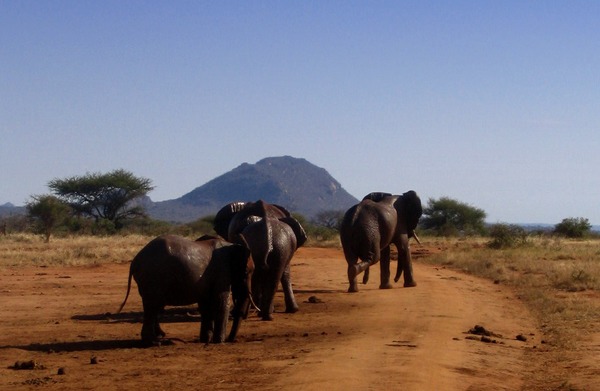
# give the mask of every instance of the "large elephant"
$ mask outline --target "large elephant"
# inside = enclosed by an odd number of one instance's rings
[[[144,315],[141,337],[143,342],[149,345],[158,344],[165,335],[159,324],[159,313],[168,305],[179,306],[197,303],[201,315],[200,342],[207,342],[219,343],[224,341],[229,312],[230,289],[233,297],[233,324],[227,341],[234,341],[242,318],[246,318],[251,300],[251,281],[254,264],[249,250],[240,236],[241,244],[234,244],[219,238],[204,236],[195,241],[173,235],[164,235],[153,239],[134,258],[130,266],[127,294],[118,312],[122,311],[130,292],[132,276],[136,281],[143,305]]]
[[[344,215],[340,229],[340,237],[348,267],[347,271],[349,283],[348,292],[358,292],[357,275],[364,271],[363,284],[368,281],[369,266],[381,261],[380,270],[380,289],[387,289],[392,287],[390,280],[390,245],[394,243],[398,252],[398,268],[394,281],[397,282],[404,271],[404,287],[415,287],[416,283],[413,276],[410,250],[409,245],[409,238],[413,237],[419,241],[414,231],[422,214],[421,202],[416,192],[411,190],[401,195],[392,195],[388,193],[371,193],[363,198],[360,203],[350,208]]]
[[[245,239],[250,249],[256,266],[252,279],[252,292],[260,311],[260,315],[263,320],[272,320],[273,299],[280,281],[282,285],[287,313],[297,312],[298,308],[293,292],[290,269],[290,262],[297,248],[303,245],[307,239],[306,233],[300,224],[285,208],[259,200],[255,202],[234,202],[223,207],[217,214],[215,221],[215,231],[227,239],[233,241],[241,234]]]

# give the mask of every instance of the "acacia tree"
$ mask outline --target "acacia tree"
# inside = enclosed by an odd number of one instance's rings
[[[68,219],[71,209],[69,206],[56,197],[51,195],[34,195],[30,201],[26,204],[27,215],[33,220],[36,225],[38,230],[42,232],[45,238],[45,242],[48,243],[53,232]]]
[[[476,233],[481,234],[485,232],[485,221],[486,214],[483,210],[447,197],[442,197],[436,200],[434,199],[429,199],[428,206],[424,209],[420,224],[423,229],[433,231],[438,235],[449,236],[462,233],[471,234]]]
[[[107,221],[111,222],[117,229],[122,227],[124,220],[145,215],[143,208],[139,205],[135,205],[134,200],[144,196],[154,188],[150,179],[135,176],[130,172],[119,169],[105,174],[96,173],[62,179],[54,179],[48,183],[48,187],[62,200],[72,207],[79,214],[94,218],[96,222]]]

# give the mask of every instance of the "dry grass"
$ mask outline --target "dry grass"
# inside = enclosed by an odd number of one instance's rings
[[[117,262],[129,262],[145,244],[153,238],[137,235],[120,237],[116,236],[107,237],[81,236],[62,238],[52,238],[51,243],[44,243],[43,238],[39,236],[27,234],[16,234],[0,237],[0,267],[9,267],[30,265],[43,266],[78,266]]]

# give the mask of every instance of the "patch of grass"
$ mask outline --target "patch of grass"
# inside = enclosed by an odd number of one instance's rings
[[[49,243],[45,243],[41,236],[22,234],[16,234],[4,237],[0,241],[0,267],[8,267],[34,265],[41,266],[80,266],[116,262],[128,262],[136,255],[139,250],[153,238],[140,235],[118,236],[105,237],[85,236],[55,238]]]

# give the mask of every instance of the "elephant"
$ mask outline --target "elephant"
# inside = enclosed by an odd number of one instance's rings
[[[394,244],[398,251],[398,266],[394,281],[398,281],[404,271],[404,287],[415,287],[416,283],[413,276],[409,240],[412,236],[420,243],[418,238],[414,231],[423,212],[420,199],[416,192],[412,190],[400,195],[394,195],[387,193],[371,193],[364,197],[362,201],[348,209],[343,218],[340,227],[340,237],[346,261],[348,265],[347,271],[349,283],[348,292],[358,292],[357,277],[361,272],[365,272],[362,283],[367,284],[369,276],[369,267],[381,260],[380,273],[380,289],[387,289],[392,288],[390,281],[390,245]]]
[[[250,249],[255,265],[255,269],[252,279],[252,294],[256,299],[261,318],[265,320],[272,320],[273,306],[273,299],[280,281],[282,285],[287,313],[295,313],[299,308],[294,296],[291,279],[290,262],[296,250],[306,242],[307,236],[302,226],[285,208],[259,200],[255,202],[234,202],[223,207],[217,214],[214,227],[215,231],[229,240],[235,240],[240,234],[244,237]]]
[[[163,235],[152,240],[135,256],[130,266],[127,291],[125,298],[118,312],[124,307],[130,292],[132,276],[135,280],[142,300],[144,314],[141,335],[144,345],[159,345],[161,340],[165,335],[159,324],[159,315],[166,305],[179,306],[197,303],[201,318],[199,341],[203,343],[219,343],[224,342],[229,312],[230,289],[233,302],[233,324],[227,342],[235,341],[241,319],[247,316],[251,299],[251,281],[254,265],[250,252],[242,236],[238,237],[241,244],[233,244],[222,239],[205,235],[195,241],[174,235]]]

